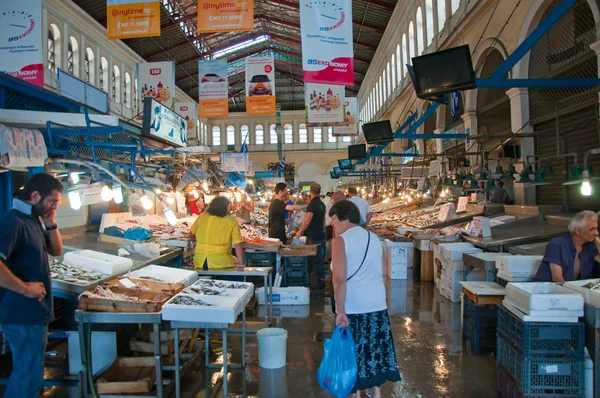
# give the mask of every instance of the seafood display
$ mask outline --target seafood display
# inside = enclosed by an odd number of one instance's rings
[[[85,297],[103,299],[108,299],[118,301],[124,301],[139,302],[146,301],[137,297],[130,295],[112,292],[109,288],[105,288],[101,286],[97,286],[94,290],[90,291],[86,291],[81,294],[80,297]]]
[[[195,284],[183,290],[183,293],[194,295],[204,295],[223,296],[227,296],[227,292],[223,290],[204,285],[205,284]]]
[[[600,281],[593,281],[586,284],[581,286],[581,287],[586,288],[591,290],[595,290],[599,288],[600,288]]]
[[[184,226],[179,224],[176,226],[172,226],[165,224],[155,224],[147,226],[149,227],[147,228],[153,232],[153,237],[158,240],[184,239],[188,239],[188,235],[190,231],[190,227]]]
[[[268,238],[268,233],[267,229],[261,226],[257,225],[254,226],[249,224],[243,224],[240,228],[242,236],[246,241],[253,238]]]
[[[224,281],[220,281],[209,279],[202,279],[195,283],[194,286],[200,286],[212,288],[229,289],[247,289],[248,285],[240,283],[235,283]]]
[[[108,277],[109,275],[94,271],[89,270],[76,266],[66,264],[61,261],[55,259],[49,261],[50,273],[52,279],[80,285],[87,285],[101,280]]]
[[[257,225],[267,225],[268,221],[268,213],[265,211],[257,207],[255,207],[255,211],[251,213],[251,220],[252,224]]]
[[[195,306],[199,306],[212,307],[213,305],[205,302],[199,299],[194,298],[190,296],[182,295],[178,295],[172,300],[170,304],[178,305]]]
[[[130,274],[127,274],[136,279],[153,281],[157,282],[161,282],[168,283],[168,281],[156,277],[143,275],[138,276]]]

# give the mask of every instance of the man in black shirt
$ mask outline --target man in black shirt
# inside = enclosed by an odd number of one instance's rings
[[[320,198],[321,186],[317,183],[313,183],[310,187],[310,201],[308,206],[305,220],[296,235],[298,238],[304,234],[307,239],[307,244],[312,244],[317,245],[317,255],[308,258],[311,266],[311,271],[314,270],[318,279],[318,287],[323,289],[325,273],[324,267],[325,231],[325,218],[326,206]]]
[[[268,227],[269,237],[279,239],[283,244],[287,243],[285,216],[285,211],[296,211],[305,209],[307,205],[287,205],[283,200],[286,193],[287,185],[284,183],[278,183],[275,188],[275,197],[269,205],[269,220]]]

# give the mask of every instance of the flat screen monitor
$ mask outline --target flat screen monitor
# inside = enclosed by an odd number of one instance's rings
[[[469,45],[464,45],[412,58],[412,64],[414,68],[414,85],[417,96],[424,97],[439,96],[448,93],[459,91],[469,90],[475,88],[475,79]]]
[[[341,168],[339,167],[333,167],[333,172],[339,175],[342,174]]]
[[[374,144],[385,143],[390,142],[394,140],[390,120],[384,120],[386,121],[375,122],[362,125],[364,136],[368,144]]]
[[[333,171],[330,171],[330,178],[333,179],[338,179],[341,177]]]
[[[353,168],[353,166],[350,159],[340,159],[338,160],[339,168],[342,170],[352,170]]]
[[[358,145],[352,145],[348,146],[348,158],[352,160],[359,160],[365,158],[367,154],[366,149],[366,145],[364,144],[360,144]]]

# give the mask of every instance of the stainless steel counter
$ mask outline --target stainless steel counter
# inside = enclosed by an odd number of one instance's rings
[[[546,247],[549,241],[543,242],[517,246],[509,247],[509,253],[517,255],[539,255],[543,256],[545,252]]]

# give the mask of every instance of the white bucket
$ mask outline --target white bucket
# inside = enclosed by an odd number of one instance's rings
[[[267,369],[277,369],[286,366],[286,354],[287,332],[285,329],[277,328],[265,328],[258,331],[257,335],[259,346],[259,361],[260,367]]]

